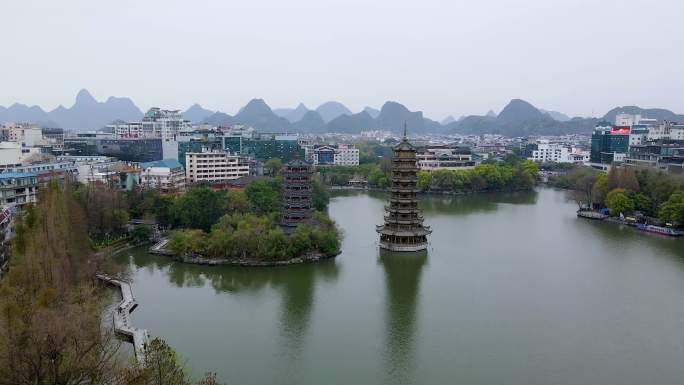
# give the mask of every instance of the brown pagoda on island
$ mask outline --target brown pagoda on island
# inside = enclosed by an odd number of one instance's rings
[[[417,194],[419,190],[417,186],[417,166],[416,149],[408,141],[405,125],[402,142],[395,146],[392,161],[391,181],[389,205],[385,206],[385,224],[375,228],[380,235],[380,248],[391,251],[412,252],[424,250],[428,247],[427,237],[431,232],[429,227],[423,225],[423,217],[418,207]]]
[[[282,171],[283,180],[282,213],[281,225],[285,227],[295,227],[301,223],[309,222],[313,214],[312,195],[312,174],[311,165],[303,160],[295,159],[286,164]]]

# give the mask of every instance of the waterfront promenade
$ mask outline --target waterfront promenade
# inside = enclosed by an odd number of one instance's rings
[[[138,305],[134,298],[131,286],[128,282],[113,278],[103,274],[97,274],[97,278],[111,285],[118,287],[121,293],[122,300],[117,306],[113,314],[113,319],[115,332],[133,341],[135,355],[138,362],[142,364],[144,361],[144,354],[146,343],[149,338],[149,334],[147,330],[134,327],[130,319],[130,314]]]

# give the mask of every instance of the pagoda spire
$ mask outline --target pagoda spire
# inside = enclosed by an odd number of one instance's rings
[[[408,122],[404,121],[403,139],[403,142],[407,142],[408,141],[407,132],[407,123]]]

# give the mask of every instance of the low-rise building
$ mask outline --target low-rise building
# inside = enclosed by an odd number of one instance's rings
[[[477,162],[473,157],[472,151],[468,147],[452,146],[442,145],[444,146],[432,146],[426,147],[418,151],[416,155],[419,169],[432,171],[433,170],[447,169],[449,170],[468,169],[476,166]]]
[[[182,166],[176,159],[164,159],[164,160],[142,163],[141,166],[141,174],[140,179],[141,187],[145,189],[156,189],[166,193],[179,191],[185,189],[185,174]]]
[[[111,156],[127,162],[150,162],[163,159],[163,147],[162,140],[158,138],[144,138],[140,139],[128,138],[115,139],[110,137],[93,134],[79,134],[76,136],[64,138],[64,151],[66,155],[79,156]]]
[[[570,163],[571,161],[569,156],[570,150],[565,144],[542,142],[540,143],[536,143],[528,144],[526,148],[527,155],[527,159],[543,163]]]
[[[4,142],[0,142],[0,168],[7,168],[21,165],[22,157],[22,147],[19,143],[6,141]]]
[[[36,202],[38,183],[38,179],[37,175],[32,173],[12,172],[4,172],[0,174],[0,206],[11,204],[15,204],[19,209],[27,204]]]
[[[72,178],[77,179],[79,174],[79,169],[73,162],[63,161],[52,161],[32,164],[28,164],[6,168],[3,172],[26,173],[31,173],[36,175],[39,184],[47,183],[52,180],[62,181],[66,178]]]
[[[206,152],[191,152],[185,153],[187,183],[209,182],[212,183],[236,179],[250,174],[249,160],[244,157],[223,151],[210,151]]]
[[[288,162],[294,159],[305,159],[305,150],[298,144],[298,134],[276,133],[252,133],[251,135],[239,134],[223,135],[223,149],[233,154],[238,154],[244,156],[248,156],[256,160],[264,162],[273,158],[279,158],[283,163]]]
[[[630,146],[629,155],[625,160],[625,163],[631,166],[656,168],[673,173],[681,174],[684,173],[684,140],[676,140],[663,139],[659,140],[653,140],[641,145]]]
[[[13,204],[0,206],[0,276],[5,268],[8,261],[9,260],[10,242],[12,231],[12,221],[15,209],[15,205]]]
[[[39,145],[44,143],[42,130],[38,125],[27,123],[8,123],[3,126],[3,130],[7,130],[8,141],[12,142],[16,142],[25,147],[30,147]]]
[[[340,144],[336,145],[314,145],[310,151],[310,156],[314,165],[327,165],[350,166],[355,166],[359,165],[359,149],[352,145],[348,144]]]

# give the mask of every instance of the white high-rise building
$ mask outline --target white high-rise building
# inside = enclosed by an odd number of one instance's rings
[[[142,122],[142,129],[145,135],[150,135],[152,137],[162,138],[163,141],[174,140],[178,136],[179,132],[190,129],[191,125],[190,121],[183,119],[183,118],[179,110],[163,110],[154,106],[144,115]]]
[[[622,113],[624,114],[617,114],[615,120],[615,125],[619,127],[631,127],[636,124],[638,124],[641,119],[642,121],[642,119],[641,115],[626,114]]]
[[[141,138],[145,137],[143,131],[142,122],[126,122],[118,121],[111,124],[107,125],[107,128],[112,131],[114,135],[118,138]]]
[[[175,140],[180,136],[181,132],[192,130],[191,122],[183,118],[179,110],[164,110],[154,107],[147,111],[141,122],[116,122],[106,126],[118,138],[160,138],[164,141],[171,141]]]

